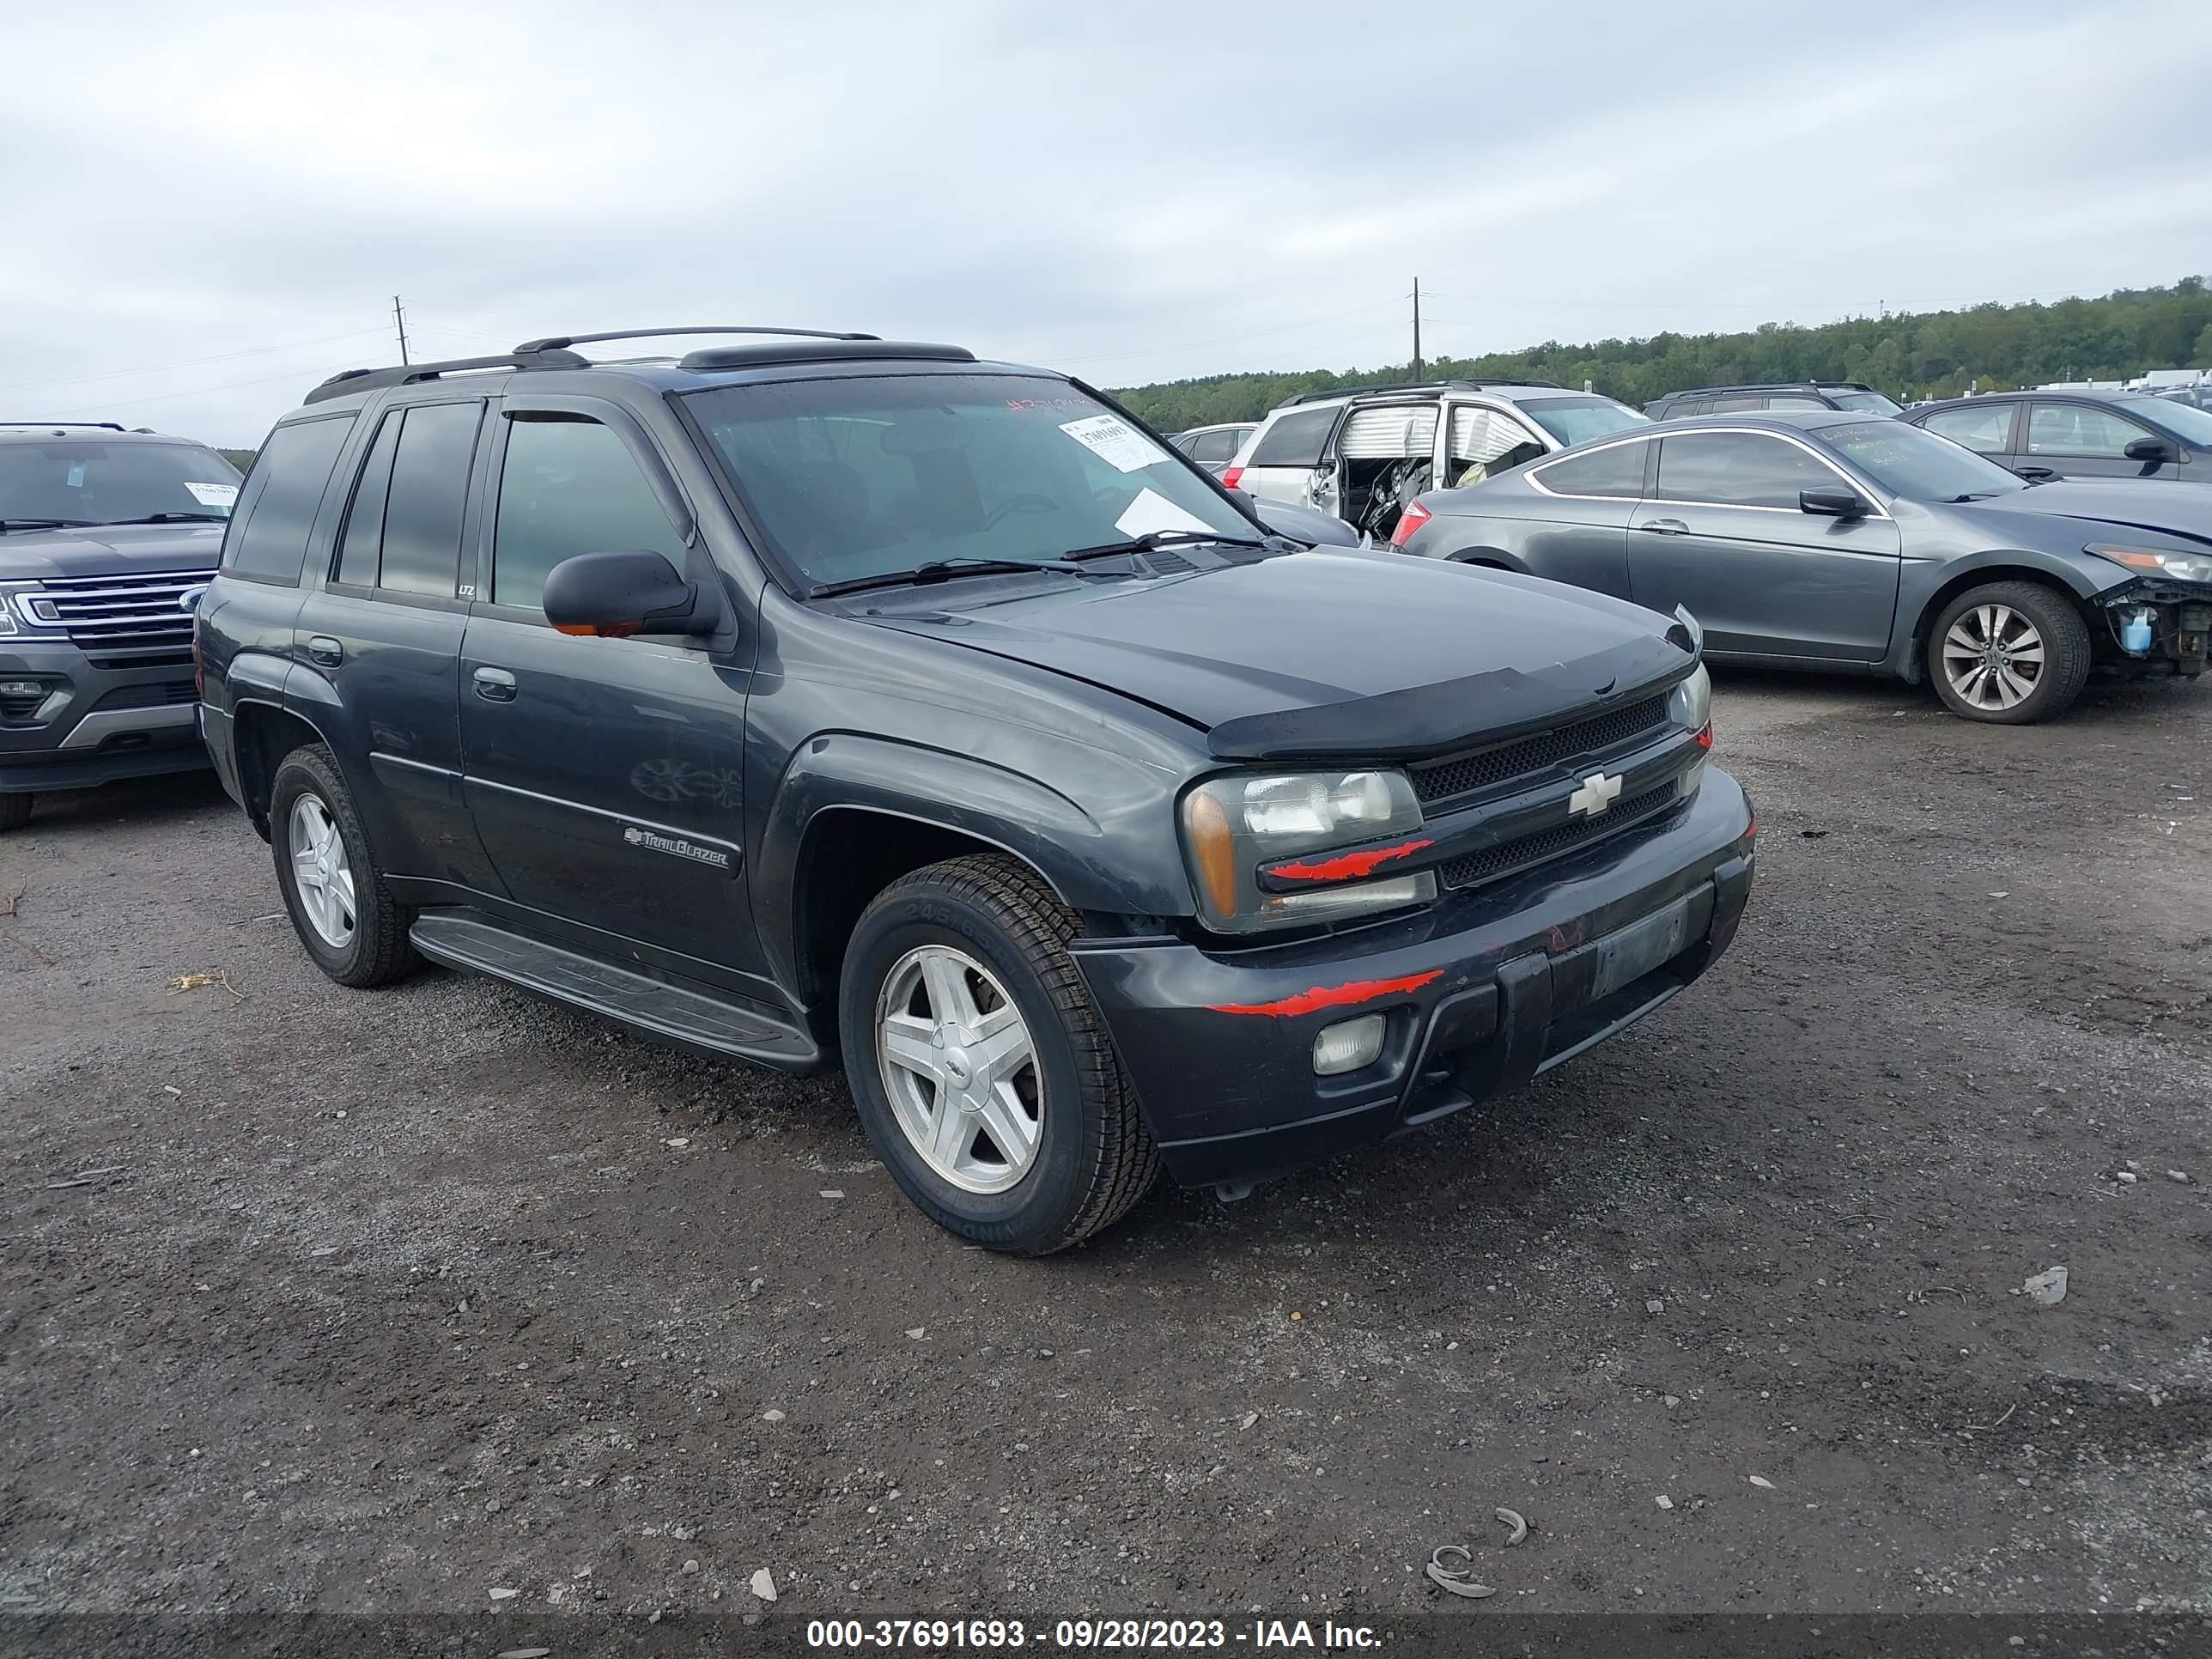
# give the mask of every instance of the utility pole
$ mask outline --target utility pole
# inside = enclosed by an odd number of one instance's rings
[[[404,313],[399,296],[396,295],[392,297],[392,308],[398,340],[399,351],[403,366],[410,363],[408,340],[404,320]]]
[[[1413,283],[1413,381],[1418,384],[1423,379],[1424,367],[1420,333],[1420,308],[1419,281],[1417,276]]]

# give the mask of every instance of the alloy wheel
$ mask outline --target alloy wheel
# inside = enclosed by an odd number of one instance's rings
[[[2008,711],[2017,707],[2035,691],[2045,667],[2045,644],[2041,632],[2025,613],[2000,603],[1979,605],[1960,614],[1946,634],[1942,650],[1943,672],[1952,690],[1967,704],[1990,712]]]
[[[1031,1034],[1012,1000],[994,974],[965,952],[933,944],[911,950],[899,958],[885,978],[876,1007],[876,1047],[883,1082],[896,1121],[910,1144],[937,1176],[966,1192],[1002,1193],[1017,1184],[1036,1163],[1042,1129],[1042,1079]]]
[[[303,793],[295,799],[290,813],[289,843],[295,880],[301,904],[316,933],[329,945],[342,949],[352,942],[357,925],[355,882],[343,836],[325,803],[312,793]]]

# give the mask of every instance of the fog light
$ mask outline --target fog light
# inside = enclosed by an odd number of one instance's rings
[[[1330,1076],[1354,1071],[1373,1063],[1381,1052],[1386,1029],[1385,1015],[1372,1013],[1334,1024],[1323,1029],[1315,1039],[1312,1054],[1313,1069],[1317,1075]]]
[[[44,690],[43,683],[37,680],[0,680],[0,696],[18,697],[32,697],[40,696]]]

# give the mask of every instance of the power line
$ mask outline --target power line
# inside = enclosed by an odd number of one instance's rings
[[[111,401],[57,411],[58,416],[97,412],[114,409],[131,407],[148,403],[205,395],[304,376],[312,371],[296,368],[250,380],[214,386],[200,387],[121,401]]]

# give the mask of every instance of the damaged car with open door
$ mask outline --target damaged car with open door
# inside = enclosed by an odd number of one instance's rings
[[[1335,389],[1303,394],[1270,413],[1221,476],[1224,484],[1265,501],[1308,507],[1338,516],[1377,545],[1389,543],[1407,504],[1428,489],[1473,483],[1569,445],[1649,423],[1646,416],[1608,398],[1537,381],[1452,381]]]

